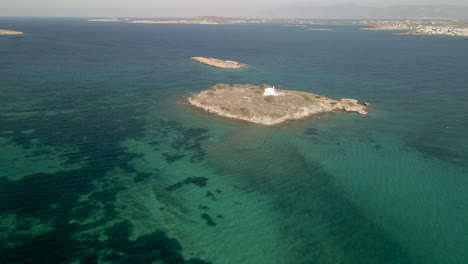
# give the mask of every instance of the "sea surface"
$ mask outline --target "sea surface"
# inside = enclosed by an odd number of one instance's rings
[[[468,264],[468,103],[468,40],[454,37],[393,35],[390,31],[361,31],[358,26],[325,26],[330,31],[313,31],[276,24],[205,25],[167,25],[88,22],[84,19],[2,18],[0,28],[23,31],[24,35],[0,36],[0,263],[104,263],[325,264]],[[331,113],[274,127],[238,122],[208,115],[187,105],[184,98],[218,83],[270,84],[279,88],[312,92],[335,98],[353,98],[373,104],[368,114]],[[249,65],[237,70],[215,68],[189,61],[190,55],[236,60]]]

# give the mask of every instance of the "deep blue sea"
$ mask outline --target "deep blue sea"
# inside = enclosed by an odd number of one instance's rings
[[[25,35],[0,35],[0,263],[56,263],[87,264],[96,263],[333,264],[467,264],[468,167],[468,40],[456,37],[395,35],[390,31],[363,31],[357,26],[324,26],[330,31],[314,31],[274,24],[206,25],[167,25],[88,22],[84,19],[2,18],[0,28],[23,31]],[[187,105],[184,98],[218,83],[270,84],[283,89],[307,91],[335,98],[353,98],[372,103],[369,114],[331,113],[274,127],[237,122],[208,115]],[[240,69],[219,69],[191,62],[189,56],[201,56],[240,61],[249,65]]]

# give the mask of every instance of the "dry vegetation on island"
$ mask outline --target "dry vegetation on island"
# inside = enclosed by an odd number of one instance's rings
[[[358,112],[365,114],[369,104],[364,105],[360,104],[354,99],[345,99],[335,100],[319,95],[305,92],[276,89],[278,96],[263,96],[264,89],[269,85],[236,84],[232,85],[224,84],[217,84],[209,89],[202,91],[191,96],[188,100],[191,105],[217,115],[224,117],[266,125],[273,125],[282,123],[291,120],[295,120],[305,118],[315,114],[337,111]]]

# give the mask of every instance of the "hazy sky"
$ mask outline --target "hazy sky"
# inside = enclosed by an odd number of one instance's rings
[[[331,6],[336,4],[351,3],[365,6],[380,7],[395,5],[437,5],[441,4],[454,5],[467,5],[466,0],[351,0],[345,1],[337,0],[226,0],[0,0],[0,16],[66,16],[99,17],[122,16],[135,17],[190,17],[202,15],[236,16],[247,17],[292,17],[304,14],[303,9],[315,6]]]

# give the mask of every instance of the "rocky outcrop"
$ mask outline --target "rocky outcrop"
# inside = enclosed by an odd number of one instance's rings
[[[311,93],[276,89],[278,96],[263,96],[265,85],[259,86],[248,84],[235,84],[231,86],[226,84],[217,84],[211,88],[195,94],[188,98],[188,102],[192,105],[213,114],[224,117],[266,125],[276,125],[291,120],[306,118],[312,115],[328,112],[340,111],[351,112],[357,112],[365,115],[368,106],[360,104],[354,99],[346,99],[334,100],[326,97]]]
[[[190,59],[197,62],[208,65],[221,68],[240,68],[246,66],[246,64],[243,64],[235,61],[227,60],[222,60],[214,58],[196,57],[191,57]]]

